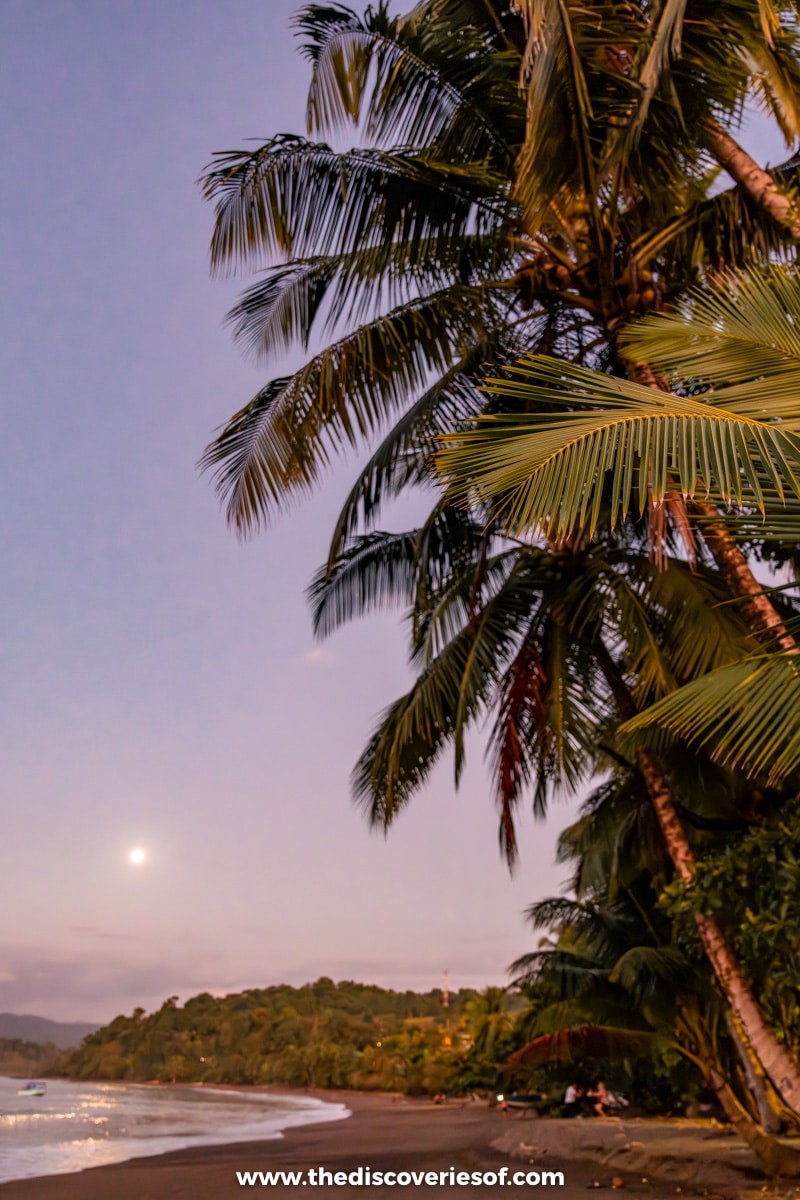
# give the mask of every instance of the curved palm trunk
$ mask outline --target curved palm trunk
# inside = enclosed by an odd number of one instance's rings
[[[679,1003],[678,1043],[682,1051],[701,1071],[706,1082],[712,1089],[732,1126],[753,1151],[761,1164],[770,1175],[800,1176],[800,1149],[787,1146],[762,1127],[746,1109],[734,1091],[717,1059],[714,1041],[700,1012],[694,1011]],[[689,1051],[686,1041],[691,1045],[693,1052]]]
[[[800,238],[800,213],[795,202],[782,192],[770,174],[758,165],[744,149],[716,121],[707,120],[704,127],[708,138],[708,148],[716,160],[736,182],[753,202],[766,212],[794,238]]]
[[[730,946],[715,919],[697,913],[698,930],[709,961],[740,1025],[745,1039],[791,1112],[800,1116],[800,1070],[763,1019],[759,1006],[741,973]],[[699,503],[696,508],[708,521],[705,533],[707,545],[732,594],[745,599],[752,631],[773,634],[783,649],[798,653],[800,649],[749,567],[747,560],[712,505]],[[754,203],[770,214],[793,238],[800,238],[800,213],[795,203],[781,192],[775,182],[717,122],[708,121],[705,126],[712,154]],[[695,861],[657,757],[646,749],[638,754],[638,765],[647,786],[672,862],[685,883],[691,881]],[[647,386],[666,389],[666,382],[657,377],[647,362],[628,363],[628,377]],[[748,1123],[750,1119],[731,1092],[731,1096]],[[769,1137],[759,1129],[760,1138]]]
[[[790,1109],[800,1116],[800,1070],[764,1019],[759,1006],[742,974],[732,950],[722,930],[714,918],[698,913],[695,918],[703,947],[723,991],[755,1055]],[[684,883],[690,883],[694,873],[695,859],[676,810],[672,795],[657,757],[650,750],[639,750],[637,763],[649,793],[671,860]]]
[[[730,1086],[722,1077],[714,1066],[709,1065],[706,1070],[706,1077],[732,1126],[753,1151],[759,1161],[769,1174],[792,1177],[800,1177],[800,1151],[794,1147],[788,1146],[766,1132],[750,1117]]]

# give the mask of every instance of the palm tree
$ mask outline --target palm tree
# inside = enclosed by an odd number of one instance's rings
[[[727,1033],[724,1010],[710,980],[694,967],[671,940],[668,923],[651,907],[654,897],[639,885],[620,892],[612,902],[601,891],[581,899],[554,899],[532,906],[528,915],[534,927],[545,926],[555,932],[544,947],[519,959],[513,968],[535,996],[541,992],[549,1001],[534,1014],[530,1042],[512,1056],[512,1062],[531,1066],[596,1057],[614,1061],[638,1059],[670,1048],[694,1065],[718,1099],[729,1120],[771,1174],[800,1175],[800,1154],[765,1132],[737,1073],[735,1047]]]
[[[575,788],[606,752],[620,712],[626,717],[695,676],[736,659],[748,646],[746,627],[736,609],[720,604],[727,596],[713,570],[670,556],[661,570],[649,558],[646,533],[631,525],[626,541],[615,536],[560,548],[506,539],[475,514],[441,502],[421,528],[400,534],[377,533],[352,537],[331,566],[323,565],[310,589],[316,632],[324,636],[355,617],[390,602],[405,605],[411,637],[410,656],[418,675],[410,691],[386,710],[354,770],[353,787],[373,823],[387,828],[425,780],[447,744],[454,745],[457,782],[464,764],[464,737],[467,727],[488,716],[492,721],[489,745],[502,846],[511,864],[516,857],[515,810],[524,791],[531,787],[535,812],[543,813],[553,787]]]
[[[397,421],[358,479],[337,526],[338,532],[373,514],[381,499],[421,477],[429,465],[430,436],[458,427],[485,405],[474,385],[485,362],[545,349],[573,360],[616,360],[618,335],[629,315],[671,302],[704,269],[770,255],[795,227],[787,176],[762,172],[731,139],[746,95],[754,89],[791,141],[800,126],[793,8],[779,12],[766,0],[714,7],[603,4],[590,10],[554,0],[525,7],[526,23],[509,4],[479,5],[467,0],[425,0],[404,17],[391,18],[382,3],[361,18],[345,7],[311,5],[297,21],[312,68],[308,121],[312,133],[340,136],[344,126],[361,124],[368,147],[338,152],[323,143],[283,134],[255,149],[218,155],[204,177],[205,194],[216,202],[212,266],[266,269],[230,315],[236,335],[251,349],[268,355],[317,335],[335,339],[292,375],[274,379],[233,418],[204,454],[237,529],[246,533],[315,482],[332,455]],[[714,161],[731,173],[738,186],[716,196],[709,194]]]
[[[769,255],[798,230],[791,196],[743,154],[730,137],[747,91],[754,84],[790,139],[798,129],[794,10],[785,19],[765,1],[705,11],[678,6],[605,6],[600,14],[557,2],[529,8],[525,27],[509,9],[476,18],[473,4],[429,0],[406,18],[392,20],[383,6],[361,19],[345,8],[310,7],[301,20],[313,72],[309,109],[312,130],[336,132],[345,122],[363,120],[371,146],[338,154],[326,145],[282,135],[254,151],[221,155],[205,177],[206,194],[218,203],[211,261],[217,266],[262,266],[269,256],[284,257],[243,298],[231,317],[241,339],[269,353],[320,326],[336,339],[292,376],[273,380],[236,416],[206,453],[234,523],[246,532],[296,493],[313,485],[334,451],[375,435],[393,415],[402,414],[360,476],[337,523],[337,538],[374,517],[383,498],[430,475],[432,436],[458,429],[487,405],[476,385],[488,360],[548,349],[570,359],[619,364],[619,336],[629,315],[673,302],[700,269]],[[666,822],[672,802],[656,759],[639,757]],[[707,167],[713,158],[739,183],[730,193],[710,198]],[[456,733],[484,687],[474,674],[452,717]],[[516,682],[530,708],[531,685],[520,686],[525,658],[516,660]],[[520,72],[527,88],[527,109],[517,99]],[[470,654],[474,672],[490,668]]]
[[[498,1039],[510,1032],[513,1026],[513,1020],[507,1009],[508,997],[508,989],[503,987],[488,987],[467,1003],[466,1015],[473,1041],[472,1045],[476,1053],[493,1062]]]
[[[485,418],[441,455],[441,468],[502,513],[506,529],[517,533],[539,525],[551,536],[592,535],[602,518],[612,524],[633,503],[663,503],[670,494],[692,498],[699,492],[712,499],[711,538],[720,538],[718,506],[734,501],[767,512],[786,495],[800,497],[800,412],[794,391],[800,347],[793,322],[800,313],[800,290],[793,278],[775,267],[765,274],[738,278],[732,298],[719,286],[677,315],[650,321],[628,343],[658,369],[670,365],[675,377],[686,385],[680,394],[666,393],[555,362],[533,361],[519,368],[525,380],[495,385],[525,391],[530,411],[516,419]],[[767,1027],[717,922],[697,913],[698,930],[710,960],[755,1053],[793,1110],[800,1111],[800,1072]],[[695,866],[664,771],[653,751],[652,723],[694,700],[695,721],[703,684],[694,681],[687,696],[663,699],[650,718],[630,717],[633,731],[646,725],[650,736],[638,743],[637,759],[677,871],[688,884]],[[797,646],[772,603],[746,589],[751,629],[768,632],[785,650],[774,669],[796,673]],[[785,708],[777,739],[762,735],[762,752],[790,742],[784,766],[792,762],[791,732],[797,719]],[[709,686],[718,688],[738,666],[726,667]],[[721,744],[722,757],[728,752],[727,733]]]
[[[558,858],[573,867],[575,900],[558,898],[533,905],[528,915],[535,927],[546,927],[552,934],[537,952],[524,956],[514,966],[536,1002],[527,1034],[534,1041],[519,1054],[529,1060],[567,1053],[627,1056],[638,1046],[640,1054],[669,1043],[698,1067],[734,1124],[770,1170],[797,1173],[800,1164],[796,1153],[783,1158],[780,1145],[765,1136],[764,1121],[774,1133],[779,1126],[776,1102],[751,1068],[751,1058],[703,962],[688,956],[680,934],[658,899],[669,871],[649,800],[638,774],[619,769],[586,799],[580,818],[560,836]],[[705,846],[729,842],[731,826],[745,824],[711,818],[701,822]],[[694,768],[691,756],[684,756],[683,767]],[[619,1027],[634,1032],[620,1036]],[[726,786],[722,773],[716,784]]]

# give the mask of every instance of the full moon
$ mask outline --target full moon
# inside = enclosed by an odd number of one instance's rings
[[[131,863],[138,865],[144,862],[145,857],[145,853],[143,849],[138,848],[131,850],[129,856]]]

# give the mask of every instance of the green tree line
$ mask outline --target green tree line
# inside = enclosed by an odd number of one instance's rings
[[[427,993],[399,992],[351,982],[336,982],[324,977],[304,987],[275,986],[217,998],[205,992],[180,1005],[173,996],[152,1014],[137,1008],[131,1016],[120,1016],[93,1034],[61,1066],[64,1073],[74,1078],[143,1081],[263,1084],[392,1090],[410,1094],[435,1093],[449,1087],[454,1066],[473,1041],[475,991],[461,990],[450,994],[447,1008],[438,988]]]

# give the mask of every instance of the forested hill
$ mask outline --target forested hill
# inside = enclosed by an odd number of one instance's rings
[[[469,1007],[478,994],[468,989],[450,994],[447,1008],[440,989],[424,993],[390,991],[372,986],[323,978],[303,987],[276,986],[218,998],[204,992],[179,1006],[174,996],[150,1015],[140,1008],[93,1033],[69,1057],[59,1073],[78,1078],[191,1082],[271,1083],[325,1087],[353,1087],[418,1092],[436,1091],[445,1087],[459,1052],[471,1044]]]
[[[50,1043],[62,1050],[72,1049],[78,1046],[86,1036],[97,1029],[97,1023],[79,1022],[59,1022],[31,1014],[19,1014],[3,1012],[0,1016],[0,1039],[23,1040],[31,1043],[46,1044]]]

